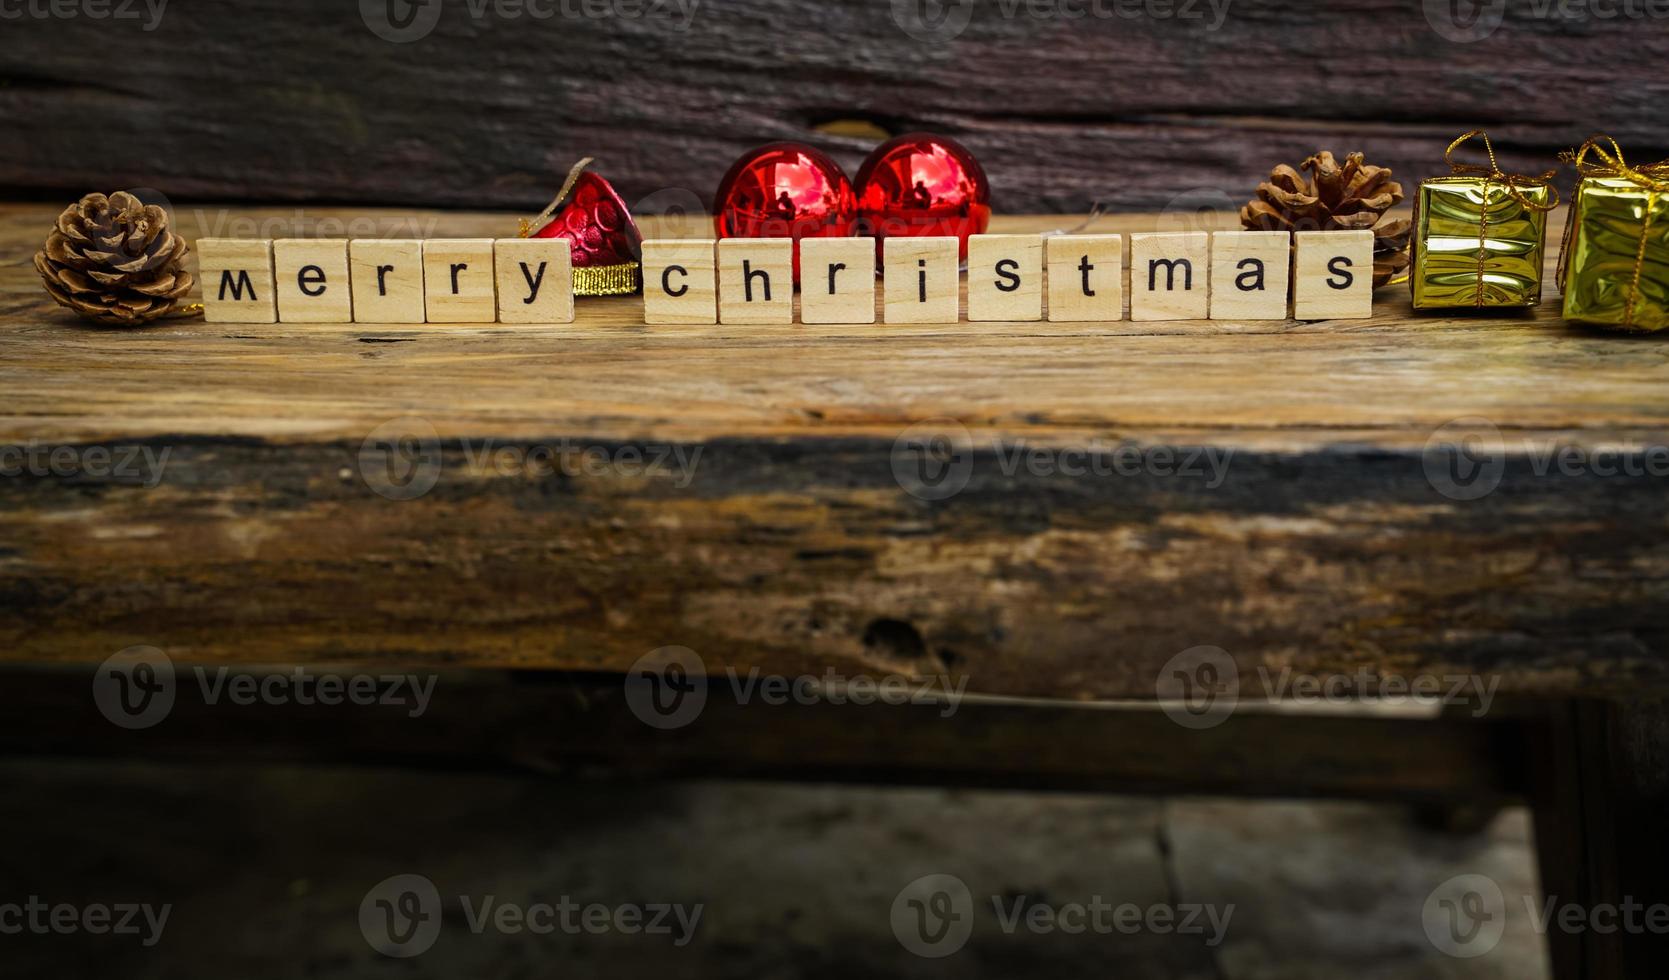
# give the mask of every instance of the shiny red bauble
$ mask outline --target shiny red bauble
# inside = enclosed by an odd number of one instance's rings
[[[912,133],[897,137],[876,148],[862,165],[856,181],[859,216],[859,233],[876,237],[959,237],[962,258],[966,260],[969,236],[986,232],[991,215],[989,182],[982,167],[967,148],[951,138],[927,133]]]
[[[718,238],[769,238],[848,237],[855,233],[857,222],[855,194],[851,182],[839,165],[818,149],[796,142],[776,142],[754,149],[737,160],[721,180],[713,207]],[[795,279],[798,283],[798,248],[795,252]]]

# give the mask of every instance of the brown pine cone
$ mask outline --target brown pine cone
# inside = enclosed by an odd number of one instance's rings
[[[138,325],[171,312],[191,290],[194,280],[183,264],[189,249],[185,240],[169,231],[167,213],[156,205],[146,205],[127,191],[110,195],[90,194],[62,212],[42,251],[35,255],[35,266],[56,302],[90,319],[113,325]]]
[[[1272,170],[1269,180],[1259,185],[1258,196],[1241,210],[1242,225],[1249,230],[1310,231],[1372,229],[1375,235],[1375,287],[1384,285],[1407,268],[1411,220],[1404,218],[1381,222],[1386,211],[1405,200],[1402,185],[1392,179],[1391,169],[1365,164],[1364,153],[1351,153],[1341,165],[1330,151],[1322,151],[1304,161],[1300,168],[1311,173],[1309,177],[1285,163]]]

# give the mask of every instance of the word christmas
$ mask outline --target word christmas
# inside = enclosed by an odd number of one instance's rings
[[[563,239],[387,241],[239,240],[199,240],[207,318],[221,322],[570,322],[573,312],[569,247]],[[801,274],[800,321],[812,324],[876,323],[877,287],[884,323],[956,323],[962,316],[959,246],[957,238],[889,238],[879,243],[882,277],[876,286],[876,238],[803,238],[796,249],[792,239],[648,240],[642,244],[645,324],[787,324],[793,322],[796,260]],[[1364,319],[1372,314],[1373,235],[1370,231],[1234,232],[1131,235],[1129,314],[1137,321],[1204,319]],[[1125,268],[1123,235],[978,235],[969,238],[966,315],[972,321],[1115,321],[1124,318]]]

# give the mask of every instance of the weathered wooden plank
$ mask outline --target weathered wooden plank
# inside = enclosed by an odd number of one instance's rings
[[[707,202],[729,163],[744,149],[775,138],[813,139],[853,170],[876,139],[847,135],[838,120],[861,120],[875,133],[927,128],[962,137],[986,163],[1000,211],[1083,211],[1097,197],[1121,208],[1162,208],[1182,194],[1245,198],[1274,161],[1295,162],[1320,146],[1362,150],[1411,178],[1438,172],[1445,143],[1463,129],[1488,124],[1509,166],[1533,173],[1596,130],[1609,130],[1642,157],[1664,151],[1669,82],[1658,70],[1669,50],[1661,21],[1526,0],[1474,6],[1503,13],[1499,28],[1474,44],[1446,40],[1441,5],[1414,0],[1348,0],[1320,5],[1254,0],[1213,3],[953,3],[967,27],[941,44],[907,32],[922,5],[906,2],[823,3],[818,0],[702,0],[686,18],[681,4],[516,3],[517,17],[484,0],[387,6],[311,0],[168,5],[159,20],[46,17],[7,20],[0,103],[11,145],[0,163],[0,184],[73,195],[114,185],[156,187],[175,197],[388,202],[539,209],[574,159],[593,154],[633,203]],[[408,35],[392,25],[405,11],[418,17]],[[393,44],[383,35],[422,37]]]
[[[25,472],[0,482],[0,648],[15,660],[96,660],[139,642],[187,659],[263,662],[355,660],[619,670],[667,643],[693,647],[714,666],[965,673],[977,692],[1150,699],[1170,657],[1196,645],[1224,647],[1250,684],[1265,670],[1499,673],[1505,691],[1612,690],[1663,683],[1669,557],[1662,475],[1550,470],[1550,449],[1618,449],[1634,463],[1669,443],[1669,368],[1659,343],[1567,328],[1549,306],[1527,317],[1411,318],[1405,293],[1387,293],[1374,320],[1347,323],[965,324],[943,327],[644,327],[635,299],[582,302],[575,324],[546,328],[280,324],[250,328],[179,321],[131,332],[91,329],[50,306],[23,262],[0,267],[1,444],[133,447],[167,459],[149,490],[143,474]],[[1499,488],[1476,501],[1443,495],[1422,451],[1451,419],[1488,418],[1500,433]],[[950,434],[969,466],[965,488],[945,498],[912,493],[913,435]],[[25,256],[51,208],[0,211],[0,248]],[[1137,465],[1074,475],[1066,448],[1138,451]],[[445,235],[491,235],[504,216],[457,216],[438,221]],[[405,463],[423,466],[435,485],[409,501],[379,495],[412,475]],[[1153,228],[1154,217],[1126,216],[1108,229]],[[1048,227],[1034,218],[1003,222],[1000,231]],[[589,472],[581,450],[616,462]]]
[[[0,754],[138,757],[150,761],[224,760],[388,765],[623,777],[732,778],[952,786],[1060,791],[1372,799],[1440,805],[1501,805],[1527,792],[1523,729],[1517,718],[1473,719],[1276,712],[1248,709],[1207,730],[1185,732],[1152,706],[1069,706],[965,701],[913,704],[739,700],[728,677],[711,677],[702,709],[678,730],[658,730],[635,713],[620,677],[450,671],[420,678],[428,697],[416,715],[411,701],[395,704],[206,703],[188,665],[179,664],[171,711],[153,727],[124,731],[102,716],[88,692],[94,681],[87,669],[0,669],[0,704],[9,722],[0,733]],[[218,686],[268,676],[258,670],[210,674]],[[350,678],[345,670],[313,675],[312,692],[322,677]]]

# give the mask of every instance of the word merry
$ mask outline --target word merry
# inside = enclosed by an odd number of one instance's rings
[[[197,242],[204,293],[205,318],[211,322],[258,323],[284,322],[467,323],[557,323],[573,321],[573,301],[570,245],[566,239],[517,239],[350,240],[259,240],[201,239]]]
[[[1372,315],[1373,234],[1369,231],[1285,232],[1216,232],[1131,235],[1129,277],[1130,315],[1136,321],[1208,319],[1364,319]],[[792,239],[650,240],[643,243],[644,318],[648,324],[785,324],[793,322],[795,259],[800,271],[800,322],[811,324],[876,323],[876,239],[856,237]],[[1125,269],[1123,235],[980,235],[968,239],[967,311],[969,321],[1032,321],[1046,318],[1052,321],[1116,321],[1124,318]],[[949,238],[889,238],[881,241],[881,315],[887,323],[934,324],[959,322],[962,313],[959,242]]]

